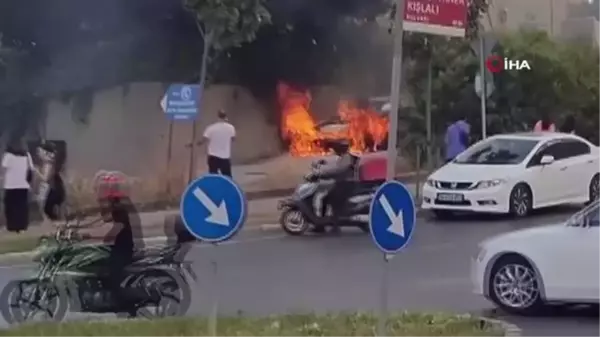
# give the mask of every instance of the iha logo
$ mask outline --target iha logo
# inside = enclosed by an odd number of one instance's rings
[[[486,60],[486,66],[488,70],[492,73],[496,73],[500,72],[504,70],[532,70],[527,60],[515,60],[502,57],[498,55],[490,55]]]

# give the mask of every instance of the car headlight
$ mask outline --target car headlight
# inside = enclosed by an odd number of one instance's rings
[[[488,180],[480,181],[476,184],[475,188],[477,189],[481,189],[494,187],[502,184],[506,182],[505,181],[501,179],[495,179],[491,180]]]
[[[426,180],[426,184],[432,187],[436,187],[437,180],[436,182],[436,180],[428,179]]]

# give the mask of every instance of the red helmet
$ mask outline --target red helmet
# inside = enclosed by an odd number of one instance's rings
[[[94,188],[97,199],[101,200],[104,199],[109,199],[129,197],[129,185],[127,176],[121,172],[117,171],[99,171],[94,178]]]

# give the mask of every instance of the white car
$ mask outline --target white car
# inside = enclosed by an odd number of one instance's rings
[[[600,226],[600,203],[595,201],[569,219],[566,223],[519,230],[500,235],[480,243],[478,254],[472,259],[471,276],[475,293],[485,296],[507,312],[519,314],[534,314],[546,304],[560,303],[565,304],[598,304],[600,291]]]
[[[492,136],[475,144],[429,176],[423,188],[423,197],[422,208],[431,210],[439,217],[447,217],[458,211],[493,213],[510,213],[520,217],[528,215],[532,209],[571,203],[578,204],[597,199],[600,194],[600,171],[599,148],[577,135],[550,132],[538,133],[531,132]]]

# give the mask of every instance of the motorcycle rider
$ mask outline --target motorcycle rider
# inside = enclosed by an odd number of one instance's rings
[[[334,164],[326,165],[322,165],[311,173],[305,178],[309,181],[316,181],[320,179],[331,179],[334,181],[323,202],[323,210],[326,204],[330,205],[333,213],[332,218],[327,221],[332,224],[334,233],[340,231],[339,220],[348,197],[352,192],[354,185],[355,169],[358,159],[358,157],[350,153],[350,143],[346,140],[335,140],[328,141],[324,144],[326,148],[332,149],[337,157]],[[314,232],[324,232],[325,228],[322,226],[314,226]]]
[[[137,298],[141,298],[143,289],[124,289],[121,285],[126,275],[125,268],[133,261],[134,247],[138,250],[142,249],[141,221],[137,210],[123,187],[125,183],[123,175],[112,172],[102,172],[97,175],[96,179],[98,186],[96,186],[97,199],[102,220],[106,224],[113,224],[109,232],[95,234],[88,234],[86,238],[101,240],[105,244],[111,247],[108,263],[109,271],[108,285],[113,292],[120,308],[132,314],[137,309],[133,306]]]

